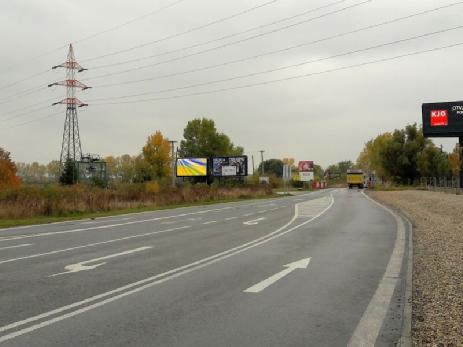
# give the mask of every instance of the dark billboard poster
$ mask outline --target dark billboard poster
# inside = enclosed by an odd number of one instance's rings
[[[422,105],[423,134],[427,137],[458,137],[463,136],[463,101],[458,102],[430,103],[426,103]]]
[[[247,169],[248,165],[247,160],[248,160],[247,156],[235,156],[231,157],[216,157],[212,158],[212,175],[216,177],[238,177],[247,176]]]

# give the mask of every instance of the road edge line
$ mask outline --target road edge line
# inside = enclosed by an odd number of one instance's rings
[[[402,216],[408,224],[408,261],[406,281],[405,296],[404,308],[403,313],[403,323],[400,341],[400,347],[412,347],[412,306],[413,290],[412,292],[413,284],[413,225],[407,216]]]
[[[362,190],[362,194],[365,198],[383,209],[393,216],[396,222],[396,237],[393,249],[384,273],[373,296],[370,301],[353,333],[348,343],[348,346],[375,346],[388,311],[393,295],[398,283],[405,256],[406,230],[405,220],[402,216],[386,206],[378,202],[367,195]],[[402,338],[402,330],[400,339]]]
[[[299,215],[298,208],[299,204],[295,204],[295,213],[291,220],[286,224],[273,232],[241,245],[199,260],[151,277],[102,293],[96,295],[87,299],[60,307],[44,313],[40,314],[0,327],[0,333],[53,316],[53,318],[19,330],[0,336],[0,343],[14,338],[79,314],[101,306],[140,291],[190,272],[200,269],[265,243],[285,235],[317,219],[329,211],[334,204],[334,196],[330,194],[330,203],[325,209],[315,216],[310,219],[288,229],[297,219]],[[77,310],[66,313],[60,316],[55,315],[70,310],[74,308]],[[97,301],[87,306],[83,305]]]

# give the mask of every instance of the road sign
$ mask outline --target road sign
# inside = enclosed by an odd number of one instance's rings
[[[292,173],[292,169],[291,166],[287,165],[284,165],[283,168],[283,179],[284,181],[288,181],[291,180]]]

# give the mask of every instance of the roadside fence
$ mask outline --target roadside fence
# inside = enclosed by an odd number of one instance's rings
[[[433,191],[438,191],[453,194],[463,194],[463,189],[460,184],[460,179],[456,177],[449,178],[445,177],[423,177],[418,181],[414,185],[422,189]]]

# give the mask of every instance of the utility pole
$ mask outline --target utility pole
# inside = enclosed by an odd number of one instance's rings
[[[175,187],[176,185],[176,171],[175,173],[176,164],[175,145],[178,142],[176,141],[170,140],[172,141],[168,141],[171,143],[171,147],[172,165],[171,164],[172,170],[172,187]]]
[[[264,167],[264,158],[263,156],[264,150],[260,150],[259,152],[261,153],[261,164],[262,176],[266,175],[265,174]]]
[[[252,161],[253,174],[254,176],[255,170],[254,157],[252,153],[251,157]]]
[[[91,88],[75,79],[75,71],[81,72],[87,70],[78,64],[75,58],[72,44],[70,44],[66,62],[52,67],[52,70],[63,66],[66,70],[66,80],[52,83],[47,86],[50,87],[60,85],[66,87],[66,98],[58,102],[53,103],[52,106],[59,104],[66,104],[66,116],[65,120],[60,161],[62,171],[67,160],[71,160],[74,162],[81,160],[82,152],[77,113],[77,107],[83,107],[89,105],[77,99],[75,91],[77,87],[83,90]]]

